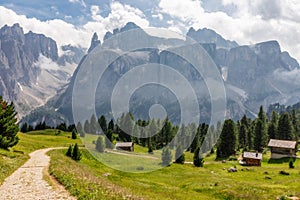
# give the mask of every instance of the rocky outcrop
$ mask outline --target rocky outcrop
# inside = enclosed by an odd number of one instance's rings
[[[66,81],[73,72],[76,64],[72,66],[69,64],[64,63],[66,66],[59,67],[59,63],[58,48],[56,42],[52,39],[41,34],[37,34],[30,31],[25,34],[22,28],[19,24],[15,24],[11,27],[6,25],[0,29],[0,81],[0,95],[6,100],[15,102],[15,105],[20,117],[27,113],[34,108],[42,105],[51,97],[56,94],[57,90],[61,90],[61,87],[67,83]]]
[[[195,40],[200,43],[213,43],[219,48],[221,48],[230,49],[238,46],[238,44],[234,41],[227,40],[213,30],[205,28],[197,30],[197,32],[194,28],[190,28],[188,32],[187,31],[187,36]]]

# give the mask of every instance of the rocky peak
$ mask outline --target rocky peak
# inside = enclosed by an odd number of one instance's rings
[[[191,27],[187,33],[187,36],[195,40],[200,43],[215,43],[218,48],[221,48],[230,49],[238,46],[238,44],[234,41],[227,40],[213,30],[205,28],[196,30],[192,27]]]
[[[58,59],[58,51],[56,42],[52,39],[42,34],[37,34],[30,31],[26,34],[25,35],[25,48],[24,48],[26,52],[32,55],[35,61],[38,60],[40,54],[55,61]]]
[[[90,53],[96,46],[100,44],[101,46],[101,43],[99,39],[98,40],[98,36],[96,32],[93,34],[93,36],[91,42],[91,44],[88,50],[88,53]]]
[[[254,46],[255,51],[257,55],[270,56],[279,56],[281,52],[280,46],[278,42],[276,41],[269,41],[265,42],[259,43]]]
[[[108,39],[114,35],[116,35],[116,34],[131,30],[136,29],[142,29],[134,23],[132,22],[128,22],[125,26],[120,29],[117,28],[113,30],[113,33],[109,32],[106,33],[104,37],[104,40]]]
[[[25,38],[23,30],[20,26],[19,24],[15,24],[12,26],[11,27],[6,25],[0,29],[0,37],[3,43],[7,42],[14,41],[22,45],[25,43]]]

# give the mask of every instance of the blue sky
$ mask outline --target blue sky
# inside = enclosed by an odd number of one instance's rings
[[[241,1],[229,0],[149,0],[124,0],[120,1],[104,0],[33,0],[29,1],[19,0],[2,0],[0,4],[0,25],[18,23],[23,27],[25,32],[31,30],[35,32],[42,33],[56,40],[59,45],[70,44],[87,48],[90,42],[93,32],[97,32],[100,38],[104,36],[105,32],[124,26],[128,21],[132,21],[142,27],[163,27],[184,34],[191,26],[196,29],[205,27],[213,29],[227,39],[234,40],[241,44],[253,44],[259,42],[270,40],[278,40],[283,50],[287,51],[300,62],[300,1],[296,0],[245,0]]]

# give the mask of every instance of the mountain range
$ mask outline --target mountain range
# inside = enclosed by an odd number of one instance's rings
[[[55,41],[43,35],[30,32],[25,34],[19,24],[10,27],[6,26],[0,29],[0,66],[1,70],[0,81],[0,91],[4,98],[15,102],[20,118],[32,111],[23,121],[34,123],[45,120],[50,124],[60,123],[60,121],[73,122],[72,109],[72,92],[76,76],[82,64],[96,46],[102,45],[96,33],[92,37],[90,48],[86,50],[70,46],[57,47]],[[227,116],[237,119],[244,114],[255,116],[260,105],[267,106],[272,103],[291,104],[300,101],[300,92],[297,81],[292,81],[299,69],[299,63],[286,52],[282,52],[279,43],[275,41],[267,41],[252,45],[240,45],[233,41],[227,40],[214,31],[206,28],[197,30],[190,28],[186,36],[192,38],[201,44],[216,64],[224,80],[227,98]],[[169,52],[154,48],[152,49],[141,49],[121,57],[110,65],[106,77],[101,81],[102,87],[96,90],[96,107],[99,114],[108,114],[111,108],[109,99],[111,91],[119,78],[135,66],[150,63],[164,64],[178,69],[190,82],[201,83],[202,79],[191,70],[189,62]],[[179,118],[178,102],[166,89],[150,86],[136,92],[131,99],[132,112],[139,118],[148,118],[142,114],[155,103],[159,102],[166,107],[171,120],[178,122]],[[210,106],[206,90],[200,100],[201,115],[204,116],[204,121],[209,120]],[[104,41],[117,34],[130,30],[140,28],[133,23],[129,23],[124,27],[107,33],[102,41]],[[181,41],[179,39],[168,39],[169,43]],[[157,41],[158,37],[150,36],[153,40]]]
[[[52,39],[41,34],[32,33],[31,31],[25,34],[19,24],[14,24],[12,27],[5,26],[0,29],[0,67],[1,71],[0,78],[0,91],[4,99],[14,102],[20,118],[28,114],[34,109],[43,105],[50,99],[57,94],[57,92],[65,87],[73,73],[80,59],[84,53],[84,50],[70,46],[63,46],[60,51],[64,54],[60,56],[58,55],[59,50],[55,41]]]

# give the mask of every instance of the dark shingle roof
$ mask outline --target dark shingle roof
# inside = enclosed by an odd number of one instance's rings
[[[282,148],[295,149],[296,147],[296,141],[282,140],[271,139],[269,142],[268,147],[277,147]]]
[[[262,153],[248,152],[244,152],[243,154],[243,158],[260,159],[259,160],[263,159],[262,158]]]

